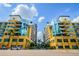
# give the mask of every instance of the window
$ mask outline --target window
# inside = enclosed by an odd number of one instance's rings
[[[19,39],[19,42],[23,42],[23,39]]]
[[[57,42],[62,42],[62,39],[57,39]]]
[[[70,42],[76,42],[76,40],[74,39],[70,39]]]
[[[66,28],[63,26],[61,26],[61,28]]]
[[[4,45],[2,45],[2,48],[6,48],[6,46]]]
[[[18,24],[23,24],[20,22],[15,22]]]
[[[21,28],[21,26],[16,26],[17,28]]]
[[[79,23],[77,23],[77,27],[79,24]]]
[[[52,26],[50,26],[50,29],[52,29]]]
[[[3,42],[9,42],[11,40],[7,38],[3,40],[5,41]]]
[[[22,45],[18,45],[19,48],[22,48],[24,46]]]
[[[64,47],[62,46],[58,46],[59,49],[62,49]]]
[[[61,36],[60,32],[59,34],[56,34],[56,36]]]
[[[16,45],[11,45],[11,47],[16,48]]]
[[[4,34],[7,35],[7,33]]]
[[[24,26],[27,24],[23,23]]]
[[[57,49],[56,48],[55,46],[53,46],[49,48],[53,49]]]
[[[65,32],[65,30],[60,30],[63,32]]]
[[[0,39],[0,43],[2,40],[3,39]]]
[[[78,46],[76,45],[72,45],[73,50],[74,49],[78,49]]]
[[[20,36],[22,34],[18,33],[15,33],[15,36]]]
[[[13,17],[13,20],[17,19]]]
[[[63,39],[64,42],[68,42],[68,39]]]
[[[78,41],[79,43],[79,38]]]
[[[13,39],[12,42],[17,42],[17,39]]]
[[[58,23],[59,25],[63,25],[65,23]]]
[[[17,31],[19,31],[19,29],[14,30]]]
[[[9,22],[8,24],[15,24],[13,22]]]
[[[67,49],[69,49],[71,47],[67,45],[67,46],[64,47]]]
[[[65,36],[68,36],[66,33],[61,35]]]

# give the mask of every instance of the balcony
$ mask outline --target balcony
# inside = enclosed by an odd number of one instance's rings
[[[22,22],[17,21],[16,24],[22,24]]]
[[[64,23],[58,23],[59,27],[60,26],[64,25]]]
[[[4,39],[4,42],[10,42],[10,40],[11,39],[8,38]]]
[[[66,30],[61,30],[61,32],[66,32]]]
[[[68,42],[68,39],[63,39],[64,42]]]
[[[65,26],[60,26],[60,28],[65,28]]]
[[[17,42],[17,39],[12,39],[12,42]]]
[[[70,42],[76,42],[76,39],[70,39]]]
[[[16,33],[13,35],[17,36],[21,36],[21,34],[20,33]]]
[[[2,42],[2,39],[0,39],[0,42]]]
[[[62,42],[62,39],[57,39],[57,42]]]
[[[70,49],[70,46],[68,45],[65,46],[66,49]]]
[[[61,45],[57,47],[59,48],[57,49],[63,49],[63,46]]]
[[[73,50],[74,49],[78,49],[78,46],[76,45],[72,45]]]
[[[23,39],[19,39],[19,42],[23,42]]]

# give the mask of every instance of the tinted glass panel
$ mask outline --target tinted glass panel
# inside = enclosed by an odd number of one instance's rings
[[[65,48],[69,49],[70,47],[69,46],[65,46]]]
[[[68,42],[68,39],[63,39],[64,42]]]
[[[62,39],[57,39],[57,42],[62,42]]]
[[[4,39],[4,42],[9,42],[11,40],[9,39]]]
[[[23,42],[23,39],[19,39],[19,42]]]
[[[76,40],[74,39],[70,39],[71,42],[76,42]]]
[[[63,46],[58,46],[59,49],[63,48]]]
[[[74,49],[78,49],[78,46],[77,45],[73,45],[72,48]]]

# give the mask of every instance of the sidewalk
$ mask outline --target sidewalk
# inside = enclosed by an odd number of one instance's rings
[[[79,56],[79,50],[0,50],[0,56]]]

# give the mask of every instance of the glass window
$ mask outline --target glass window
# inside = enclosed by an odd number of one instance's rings
[[[65,23],[58,23],[59,25],[63,25]]]
[[[13,18],[14,20],[16,19],[14,18]]]
[[[56,34],[56,36],[61,36],[60,32],[59,34]]]
[[[23,39],[19,39],[19,42],[23,42]]]
[[[16,45],[12,45],[10,46],[16,48]]]
[[[74,49],[78,49],[78,46],[76,45],[72,45],[73,50]]]
[[[18,33],[15,33],[16,36],[20,36],[22,34]]]
[[[71,42],[76,42],[76,40],[74,39],[70,39]]]
[[[7,38],[3,40],[5,41],[3,42],[9,42],[11,40]]]
[[[6,46],[4,45],[2,45],[2,48],[6,48]]]
[[[2,40],[3,39],[0,39],[0,43]]]
[[[65,30],[60,30],[63,32],[65,32]]]
[[[71,47],[67,45],[67,46],[64,47],[68,49]]]
[[[64,47],[62,46],[58,46],[59,49],[62,49]]]
[[[22,45],[18,45],[19,48],[22,48],[24,46]]]
[[[64,42],[68,42],[68,39],[63,39]]]
[[[13,39],[12,42],[17,42],[17,39]]]
[[[57,39],[57,42],[62,42],[62,39]]]
[[[69,36],[65,33],[61,35],[65,36]]]
[[[66,28],[63,26],[61,26],[61,28]]]

